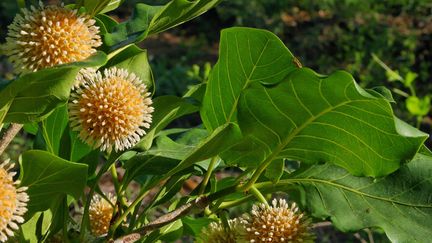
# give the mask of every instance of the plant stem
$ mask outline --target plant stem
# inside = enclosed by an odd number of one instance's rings
[[[263,203],[268,206],[268,202],[267,201],[261,192],[254,186],[253,186],[251,187],[250,188],[250,193],[256,197],[261,203]]]
[[[125,211],[125,212],[120,215],[112,225],[110,230],[111,232],[111,234],[113,234],[127,216],[128,215],[130,214],[135,207],[139,205],[146,195],[148,194],[149,190],[144,190],[146,191],[142,191],[141,193],[134,201]]]
[[[420,129],[420,128],[423,118],[422,116],[417,116],[416,119],[417,120],[416,123],[416,128],[419,129]]]
[[[373,60],[375,61],[383,68],[389,73],[391,73],[395,78],[396,76],[397,80],[403,83],[404,79],[396,72],[393,70],[388,66],[380,59],[373,53],[372,54]]]
[[[251,179],[242,187],[244,192],[250,189],[255,183],[259,178],[260,176],[264,171],[270,164],[272,161],[274,157],[275,156],[269,156],[264,162],[260,164],[260,165],[255,171],[252,175]],[[278,153],[273,153],[276,154]]]
[[[113,183],[115,188],[115,190],[117,193],[117,197],[121,196],[119,195],[118,195],[120,187],[119,185],[118,176],[115,163],[113,163],[110,167],[110,171],[112,178]]]
[[[199,192],[199,195],[202,195],[205,191],[206,187],[208,183],[212,173],[217,161],[218,160],[216,156],[212,158],[209,164],[209,166],[204,178],[201,184]]]
[[[255,195],[248,195],[240,199],[227,202],[223,202],[217,209],[217,210],[221,210],[230,208],[241,204],[250,200]]]
[[[407,93],[397,88],[393,88],[392,90],[393,92],[402,96],[406,98],[408,98],[410,95]]]
[[[332,222],[328,221],[324,221],[322,222],[314,223],[312,226],[312,228],[329,227],[332,226]]]
[[[138,215],[139,211],[139,207],[137,207],[138,205],[142,205],[141,204],[140,202],[137,206],[133,207],[133,211],[130,218],[128,230],[132,230],[134,228]],[[144,187],[142,188],[141,188],[137,198],[141,195],[144,194],[148,195],[149,190],[148,190]],[[133,204],[135,202],[134,200]],[[141,201],[142,203],[142,200]]]
[[[21,124],[12,123],[7,129],[4,134],[0,141],[0,155],[3,154],[3,153],[9,144],[21,129],[24,126]]]
[[[415,88],[411,85],[408,87],[411,93],[411,96],[415,96],[416,98],[416,93]]]

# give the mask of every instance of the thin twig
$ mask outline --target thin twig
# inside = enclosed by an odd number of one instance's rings
[[[332,226],[332,222],[328,221],[323,221],[325,222],[320,222],[313,224],[313,226],[311,227],[315,228],[326,227]]]
[[[186,204],[160,217],[144,226],[133,231],[130,233],[138,233],[142,236],[146,235],[148,232],[173,222],[182,217],[190,213],[190,212],[203,211],[206,207],[210,205],[211,202],[225,196],[237,191],[240,189],[238,186],[231,186],[214,193],[207,196],[202,196],[193,201]]]
[[[12,123],[5,132],[3,136],[0,141],[0,155],[2,154],[13,139],[21,129],[24,126],[21,124]]]
[[[369,243],[374,243],[374,241],[373,232],[368,228],[364,229],[368,235],[369,241]]]
[[[356,238],[362,243],[369,243],[364,239],[363,239],[359,233],[355,233],[354,236]]]
[[[207,205],[208,207],[209,202],[207,199],[207,197],[203,196],[176,209],[162,216],[142,227],[138,229],[133,231],[133,233],[138,233],[142,235],[144,235],[148,232],[161,227],[175,221],[180,218],[186,215],[190,212],[194,210],[198,210],[202,211]]]

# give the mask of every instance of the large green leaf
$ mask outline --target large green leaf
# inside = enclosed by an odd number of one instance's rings
[[[344,167],[354,175],[383,176],[395,171],[404,163],[412,158],[420,148],[427,135],[394,118],[391,107],[388,101],[376,93],[369,93],[357,86],[351,75],[345,72],[337,72],[324,79],[308,69],[301,69],[292,73],[288,78],[276,85],[267,87],[258,83],[252,84],[244,92],[241,97],[238,108],[239,112],[238,120],[243,133],[249,134],[253,140],[261,145],[260,149],[267,160],[279,158],[287,158],[296,159],[307,163],[328,162]]]
[[[398,169],[402,163],[410,160],[418,150],[427,136],[416,129],[395,118],[387,97],[374,90],[366,91],[360,88],[349,73],[337,72],[327,77],[317,74],[307,68],[297,68],[294,57],[277,37],[267,31],[241,28],[232,28],[222,32],[220,58],[209,79],[201,113],[202,119],[208,128],[213,129],[221,124],[237,121],[245,139],[220,157],[228,163],[235,163],[245,166],[256,166],[262,162],[266,166],[276,159],[290,158],[308,163],[328,162],[344,167],[355,175],[384,176]]]
[[[113,32],[105,34],[104,39],[105,44],[112,49],[116,49],[120,47],[131,43],[135,43],[143,40],[146,36],[158,33],[188,21],[202,14],[217,4],[222,0],[173,0],[164,6],[152,6],[140,3],[136,5],[131,19],[125,22],[120,24],[114,28]]]
[[[71,64],[41,70],[36,72],[25,74],[12,82],[6,87],[0,91],[0,120],[4,115],[4,122],[27,123],[35,121],[39,121],[45,118],[56,108],[66,103],[69,97],[71,87],[79,70],[84,67],[99,66],[104,65],[107,59],[105,53],[100,52],[84,61]]]
[[[294,56],[276,36],[270,32],[262,30],[245,28],[230,28],[222,31],[220,45],[219,58],[210,75],[201,111],[201,116],[206,127],[211,130],[229,122],[235,122],[237,119],[237,104],[241,94],[251,83],[260,82],[270,84],[274,84],[282,80],[285,76],[296,68]]]
[[[29,187],[28,188],[27,192],[30,198],[30,200],[27,206],[28,210],[27,217],[31,217],[36,211],[44,211],[51,207],[66,195],[70,195],[77,199],[81,195],[86,184],[87,176],[87,165],[75,163],[64,160],[45,151],[40,151],[34,150],[25,152],[22,156],[21,173],[21,185]]]
[[[329,164],[313,166],[289,179],[281,180],[281,183],[296,184],[300,185],[306,191],[306,206],[312,212],[312,216],[319,218],[330,218],[336,227],[343,231],[355,231],[368,227],[378,227],[383,229],[392,242],[408,243],[413,242],[430,242],[432,218],[432,157],[419,154],[413,161],[402,167],[397,172],[384,178],[376,179],[352,176],[346,170]]]

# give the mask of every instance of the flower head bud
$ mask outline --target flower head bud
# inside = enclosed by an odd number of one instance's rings
[[[197,242],[208,243],[237,243],[241,241],[241,237],[244,231],[243,226],[243,219],[239,218],[234,218],[236,219],[228,220],[228,227],[226,227],[220,222],[217,223],[215,222],[210,223],[208,227],[203,229]]]
[[[268,206],[264,204],[254,205],[252,210],[251,215],[245,216],[246,240],[251,243],[266,242],[314,242],[314,235],[310,231],[310,220],[305,217],[303,213],[300,213],[298,208],[294,202],[290,208],[284,199],[276,200],[275,198],[272,202],[272,206]]]
[[[124,69],[119,69],[115,68],[106,69],[103,73],[89,70],[78,75],[78,79],[79,87],[72,92],[69,107],[69,112],[72,128],[80,132],[81,139],[93,147],[101,147],[101,150],[111,151],[113,147],[117,151],[121,151],[135,145],[145,133],[144,128],[149,128],[152,120],[152,114],[153,110],[151,98],[146,86],[135,74],[129,73]]]
[[[84,60],[97,51],[94,49],[102,44],[99,34],[99,28],[93,24],[96,22],[88,16],[83,14],[78,14],[76,10],[71,10],[62,6],[50,5],[45,7],[40,1],[38,6],[33,6],[29,9],[22,9],[22,13],[17,15],[12,23],[8,28],[8,36],[6,39],[6,53],[18,72],[24,71],[25,72],[33,71],[61,64]]]
[[[0,166],[0,242],[6,242],[8,238],[14,235],[13,231],[18,229],[18,224],[25,222],[22,216],[23,216],[27,210],[26,206],[29,198],[26,192],[27,187],[18,187],[19,181],[13,181],[13,177],[17,172],[9,172],[14,166],[14,164],[7,165],[9,161],[4,161]]]
[[[111,219],[113,215],[114,209],[113,204],[115,206],[116,198],[109,193],[108,198],[110,202],[98,195],[94,195],[90,205],[89,211],[90,225],[91,230],[92,234],[96,236],[100,236],[108,233],[109,228]]]

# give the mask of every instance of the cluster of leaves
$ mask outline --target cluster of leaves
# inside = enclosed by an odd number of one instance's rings
[[[90,196],[82,195],[86,186],[90,187],[90,193],[99,192],[98,180],[117,161],[126,171],[120,181],[115,181],[119,207],[107,237],[116,238],[136,232],[142,233],[142,242],[173,241],[184,235],[197,236],[203,226],[211,221],[210,217],[195,219],[196,215],[185,217],[185,213],[196,213],[192,209],[152,222],[149,212],[161,205],[168,205],[170,211],[185,208],[203,210],[202,203],[210,215],[216,215],[224,209],[244,202],[256,195],[251,191],[266,193],[299,191],[302,196],[295,199],[317,220],[330,219],[341,231],[354,231],[369,227],[382,229],[391,241],[398,242],[426,242],[430,238],[432,160],[431,153],[422,144],[428,136],[394,116],[391,106],[391,93],[384,88],[362,89],[348,72],[339,71],[326,76],[303,67],[277,36],[265,30],[246,28],[229,28],[221,32],[219,60],[210,73],[206,72],[201,83],[190,88],[184,96],[161,96],[154,99],[155,111],[151,127],[138,145],[129,151],[113,153],[106,157],[102,167],[96,170],[101,153],[86,146],[69,127],[66,103],[76,75],[82,67],[122,67],[137,74],[150,87],[155,87],[146,52],[134,45],[150,35],[158,33],[196,17],[217,4],[219,0],[174,0],[163,6],[137,4],[132,17],[123,23],[118,23],[103,13],[116,8],[121,1],[100,1],[84,0],[77,3],[93,15],[101,28],[104,44],[98,53],[86,61],[50,68],[21,76],[0,90],[0,123],[26,123],[26,129],[36,135],[35,149],[22,154],[21,169],[22,185],[27,186],[30,199],[26,216],[27,222],[21,226],[21,240],[40,241],[48,239],[63,229],[63,236],[83,240],[86,236]],[[164,129],[179,117],[200,113],[204,125],[189,129]],[[181,198],[174,197],[181,189],[183,182],[194,175],[204,177],[200,185],[188,195]],[[68,215],[69,206],[83,201],[85,207],[81,225]],[[128,185],[134,181],[140,184],[138,195],[130,204],[124,202]],[[235,168],[242,173],[217,180],[214,173],[228,167]],[[287,159],[300,162],[300,166],[294,172],[286,168]],[[140,207],[143,200],[156,187],[156,194],[145,207]],[[199,69],[190,74],[199,75]]]

